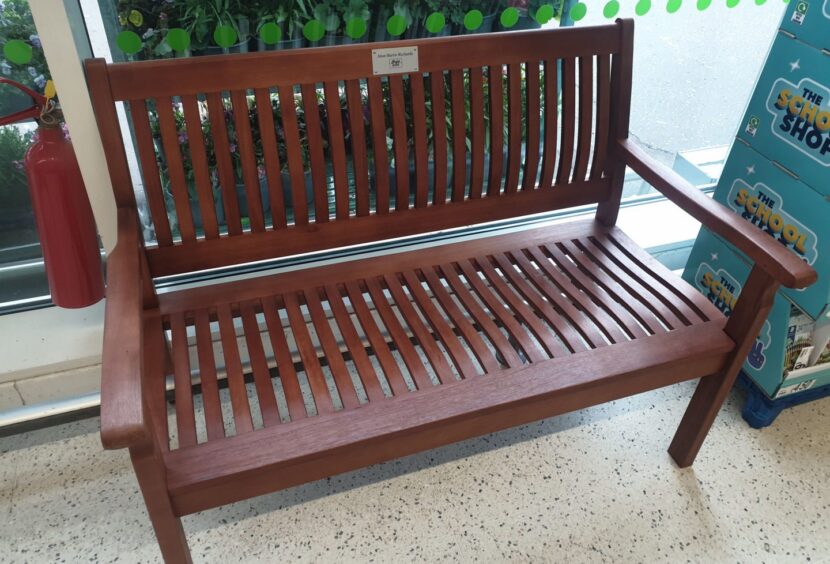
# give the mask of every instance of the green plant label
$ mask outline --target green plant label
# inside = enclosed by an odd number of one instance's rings
[[[116,44],[125,54],[134,54],[140,51],[142,47],[142,42],[140,37],[133,31],[126,30],[119,33],[116,39]]]
[[[402,35],[405,31],[407,26],[406,19],[401,15],[392,15],[387,21],[387,26],[386,24],[387,31],[391,36],[396,37]]]
[[[505,9],[502,13],[500,17],[500,24],[506,28],[510,28],[514,26],[518,22],[520,15],[520,11],[516,8],[511,6]]]
[[[259,36],[260,40],[267,45],[272,45],[277,43],[281,40],[282,34],[281,28],[274,22],[268,22],[261,26]]]
[[[463,21],[465,28],[469,31],[474,31],[480,28],[483,22],[483,15],[481,11],[476,9],[473,9],[466,13]]]
[[[444,28],[446,24],[446,20],[444,14],[439,12],[434,12],[428,16],[425,23],[427,30],[431,33],[435,34],[441,32]]]
[[[33,54],[31,45],[19,39],[14,39],[6,42],[3,48],[3,51],[5,58],[13,63],[20,64],[26,64],[31,61]]]
[[[174,51],[181,52],[186,51],[189,47],[191,43],[190,34],[185,30],[181,28],[171,28],[166,35],[166,41]]]
[[[359,39],[364,36],[367,30],[367,25],[365,21],[361,18],[353,18],[346,22],[345,31],[348,37],[352,39]]]
[[[231,25],[220,25],[216,27],[213,36],[214,40],[217,45],[224,48],[228,48],[234,45],[237,41],[238,36],[236,31]]]
[[[303,28],[303,34],[308,41],[315,42],[323,38],[326,32],[324,24],[320,21],[315,19],[306,23]]]

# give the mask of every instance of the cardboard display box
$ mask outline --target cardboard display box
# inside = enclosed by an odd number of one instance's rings
[[[804,363],[801,353],[805,348],[803,334],[810,334],[813,321],[792,304],[783,294],[777,293],[772,310],[759,335],[743,367],[744,372],[772,399],[830,383],[830,363],[796,368],[798,362]],[[705,229],[701,229],[682,277],[694,286],[728,316],[733,310],[750,271],[750,264],[722,240]]]
[[[830,298],[830,202],[738,139],[734,144],[727,160],[721,180],[714,194],[714,198],[770,236],[771,240],[786,246],[816,269],[819,275],[818,282],[804,290],[782,289],[783,293],[793,302],[815,319],[821,314]]]
[[[780,31],[776,37],[737,135],[767,158],[778,163],[790,171],[809,187],[825,196],[830,196],[830,52],[825,53]]]
[[[794,36],[801,41],[819,49],[830,48],[830,0],[791,0],[782,21],[781,29]]]

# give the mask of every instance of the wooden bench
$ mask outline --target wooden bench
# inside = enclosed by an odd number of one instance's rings
[[[180,516],[498,430],[694,378],[702,378],[668,451],[680,466],[691,465],[768,311],[778,284],[804,288],[817,278],[806,263],[654,161],[628,139],[634,23],[622,19],[614,25],[122,64],[88,60],[86,68],[118,207],[119,240],[109,260],[101,410],[102,441],[106,448],[128,448],[164,558],[171,563],[190,559]],[[626,166],[756,262],[729,321],[702,296],[640,249],[615,226]],[[475,237],[449,243],[157,293],[158,278],[462,227],[596,203],[595,219]],[[156,243],[145,245],[115,108],[123,100],[131,116]],[[373,75],[373,49],[417,47],[417,73]],[[305,161],[310,162],[312,199],[305,194]],[[245,189],[238,199],[234,166],[239,165]],[[256,165],[264,168],[264,198]],[[186,181],[188,158],[194,186]]]

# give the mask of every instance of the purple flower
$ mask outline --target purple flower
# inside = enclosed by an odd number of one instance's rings
[[[33,34],[29,36],[29,39],[33,46],[39,49],[42,47],[41,41],[38,35],[34,34]]]
[[[31,77],[33,78],[37,76],[38,72],[36,68],[32,66],[29,66],[27,69],[28,72]]]
[[[260,164],[257,168],[258,175],[259,179],[261,179],[265,178],[266,174],[266,172],[265,168],[261,165]]]
[[[237,151],[237,146],[235,143],[231,143],[229,146],[230,152],[232,153],[236,153]]]
[[[45,86],[47,81],[43,74],[40,75],[34,78],[34,81],[37,86],[41,89],[45,88]]]
[[[22,160],[13,160],[12,162],[16,169],[19,170],[23,170],[24,167],[23,162]]]
[[[61,123],[61,127],[67,140],[71,140],[71,139],[68,127],[67,127],[66,123]]]
[[[178,140],[179,144],[184,144],[188,142],[188,136],[186,131],[180,131],[178,135]]]

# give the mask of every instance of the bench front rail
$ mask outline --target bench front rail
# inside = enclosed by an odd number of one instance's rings
[[[119,241],[109,260],[101,410],[102,441],[106,448],[128,448],[163,555],[167,562],[190,561],[180,516],[497,430],[698,377],[700,382],[668,451],[681,467],[693,462],[781,285],[805,288],[817,275],[806,263],[648,157],[628,137],[634,23],[621,19],[615,25],[121,64],[90,60],[86,68],[118,207]],[[683,209],[745,253],[756,264],[728,321],[705,297],[661,266],[615,226],[626,166],[634,170]],[[596,219],[554,225],[157,294],[155,278],[449,229],[596,203]],[[115,108],[123,101],[132,119],[155,242],[144,243]],[[373,74],[373,50],[417,49],[418,71],[387,75]]]

